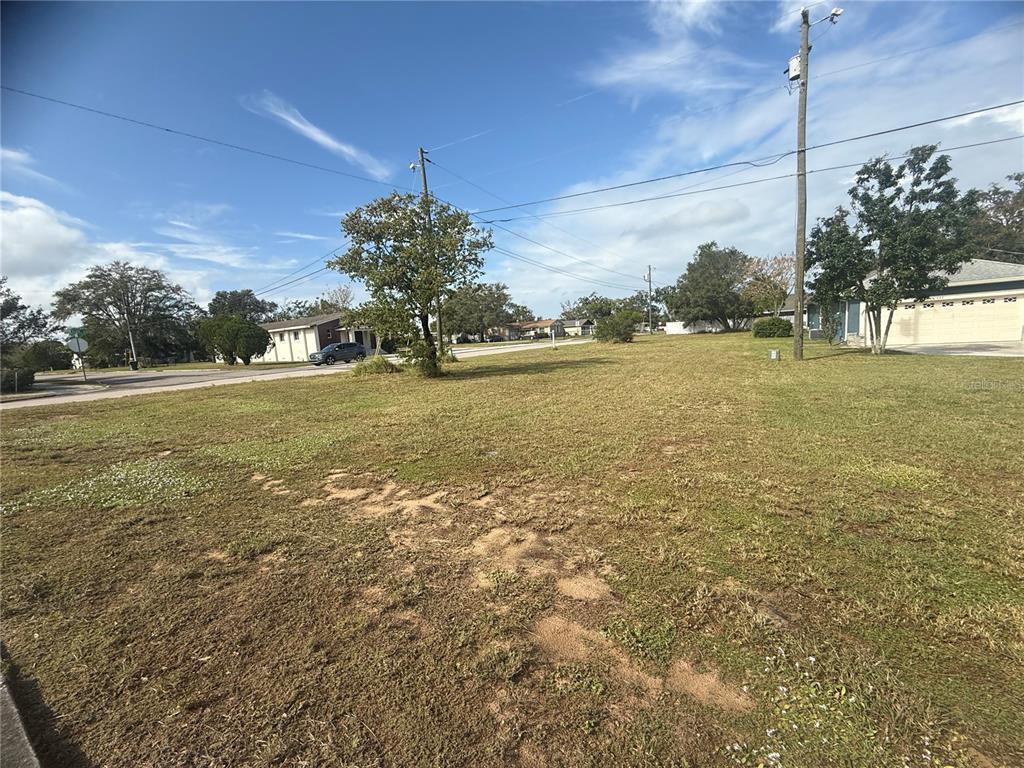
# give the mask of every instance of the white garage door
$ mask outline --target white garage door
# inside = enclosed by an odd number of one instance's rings
[[[889,345],[970,342],[1019,341],[1024,327],[1024,296],[997,296],[989,297],[942,299],[900,306],[894,313],[888,339]]]

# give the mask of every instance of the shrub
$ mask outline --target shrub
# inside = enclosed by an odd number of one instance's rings
[[[634,311],[623,310],[598,319],[594,332],[595,339],[602,342],[621,343],[627,343],[632,342],[636,325],[643,319],[640,314]]]
[[[402,368],[381,355],[376,355],[370,357],[355,364],[352,369],[353,376],[400,373]]]
[[[793,324],[790,320],[779,317],[765,317],[756,319],[753,323],[752,328],[753,336],[759,338],[788,337],[793,335]]]
[[[33,387],[35,370],[24,368],[4,368],[0,370],[0,392],[9,393],[27,391]]]
[[[45,340],[30,344],[11,353],[11,359],[13,367],[20,368],[28,368],[37,371],[55,369],[60,370],[72,368],[73,354],[64,344],[54,340]]]

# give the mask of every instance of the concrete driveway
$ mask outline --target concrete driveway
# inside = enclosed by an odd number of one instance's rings
[[[891,350],[916,354],[939,355],[958,355],[1012,357],[1024,357],[1024,341],[1009,342],[984,342],[914,345],[890,346]]]
[[[339,364],[332,366],[314,366],[263,368],[257,365],[232,369],[198,369],[125,372],[121,371],[105,373],[101,371],[88,373],[90,387],[83,386],[81,374],[41,375],[36,381],[41,390],[36,397],[13,399],[0,403],[0,410],[69,403],[200,388],[288,378],[333,375],[350,371],[353,364]],[[551,348],[546,344],[526,343],[499,345],[461,350],[453,349],[458,359]],[[558,340],[557,347],[591,343],[591,339]],[[70,394],[54,394],[67,387]]]

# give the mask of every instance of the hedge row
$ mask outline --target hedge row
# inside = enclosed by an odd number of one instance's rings
[[[778,317],[766,317],[756,319],[752,325],[753,336],[760,338],[783,337],[788,337],[793,335],[793,324],[790,320]]]

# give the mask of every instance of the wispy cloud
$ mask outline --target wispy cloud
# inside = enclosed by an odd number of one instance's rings
[[[338,139],[322,128],[309,121],[299,110],[270,91],[264,91],[259,96],[243,99],[243,105],[252,112],[274,118],[292,130],[363,170],[367,174],[380,181],[385,181],[390,177],[391,171],[386,165],[365,151]]]
[[[306,233],[283,231],[273,233],[278,236],[283,237],[303,240],[318,241],[325,241],[331,238]]]
[[[19,149],[4,147],[0,149],[0,163],[2,163],[4,173],[10,173],[18,176],[58,187],[65,187],[60,181],[33,168],[35,161],[29,152]]]

